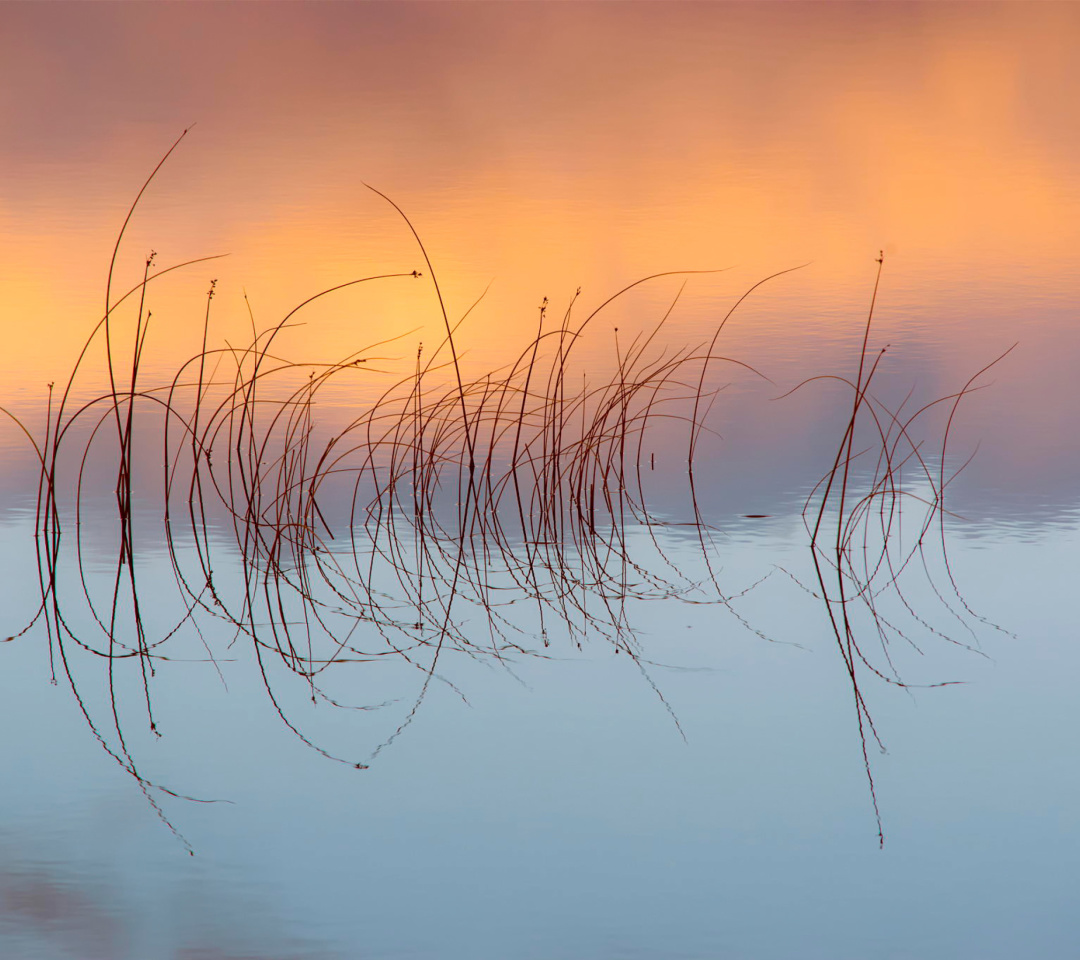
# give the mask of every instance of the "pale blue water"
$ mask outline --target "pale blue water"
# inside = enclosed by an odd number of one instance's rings
[[[94,745],[63,687],[49,687],[43,645],[19,641],[3,651],[5,749],[3,955],[22,958],[181,958],[224,957],[612,958],[1070,956],[1078,934],[1070,888],[1079,837],[1072,814],[1080,781],[1071,758],[1075,634],[1060,605],[1072,582],[1078,530],[963,545],[952,558],[973,607],[1019,632],[1017,638],[980,627],[982,656],[927,640],[923,669],[904,669],[909,681],[963,680],[963,686],[905,692],[868,683],[865,688],[890,754],[873,759],[887,839],[880,851],[861,764],[849,689],[818,605],[778,575],[740,603],[739,611],[782,643],[767,644],[710,607],[644,605],[636,612],[646,656],[668,665],[650,669],[688,736],[684,743],[659,701],[629,662],[597,649],[547,662],[520,658],[510,672],[457,657],[443,668],[470,703],[437,687],[412,727],[365,772],[346,770],[301,747],[274,718],[248,663],[223,663],[227,693],[208,664],[164,664],[152,686],[163,739],[155,744],[132,723],[132,747],[148,773],[174,788],[232,804],[167,803],[167,811],[198,852],[192,859],[156,819],[132,782]],[[781,564],[805,574],[806,554],[795,534],[779,532],[739,546],[726,577],[739,581]],[[375,743],[378,717],[322,710],[302,712],[306,728],[342,749]],[[15,606],[28,573],[5,554],[5,610]],[[94,700],[92,665],[79,674]],[[9,526],[6,543],[27,530]]]

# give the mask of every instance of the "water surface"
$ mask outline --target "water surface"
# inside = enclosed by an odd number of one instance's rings
[[[1076,651],[1068,599],[1078,556],[1077,237],[1077,10],[1064,4],[580,5],[10,6],[4,10],[0,223],[4,405],[39,431],[49,382],[61,384],[105,305],[105,280],[119,229],[140,186],[179,133],[195,123],[140,202],[117,256],[113,294],[138,284],[150,249],[160,266],[225,253],[154,281],[141,384],[165,384],[200,347],[208,286],[216,278],[210,343],[246,344],[252,322],[269,327],[313,293],[364,276],[429,269],[406,223],[367,183],[397,202],[417,228],[455,322],[482,296],[456,333],[468,378],[505,367],[534,336],[544,296],[554,324],[580,290],[578,317],[637,279],[670,270],[723,270],[644,283],[600,313],[581,340],[574,375],[604,383],[625,345],[672,309],[655,348],[671,353],[706,341],[747,289],[780,270],[731,314],[717,351],[757,370],[718,362],[708,376],[718,393],[696,468],[705,518],[715,527],[719,578],[732,595],[768,577],[727,608],[663,600],[629,604],[647,670],[687,738],[634,662],[594,636],[581,650],[559,633],[541,657],[449,658],[415,721],[365,772],[334,764],[300,744],[277,720],[249,653],[211,623],[205,640],[222,652],[219,676],[190,635],[152,681],[160,740],[134,719],[124,728],[148,776],[182,792],[232,803],[164,805],[197,857],[164,827],[133,781],[97,746],[65,684],[50,685],[49,647],[40,627],[3,646],[4,766],[0,942],[7,957],[102,958],[733,958],[1070,957],[1079,937],[1070,896],[1078,783],[1070,743]],[[978,454],[947,490],[953,572],[973,615],[951,600],[935,553],[910,587],[912,648],[893,647],[904,680],[947,688],[864,687],[889,754],[871,756],[887,843],[879,852],[849,684],[821,603],[801,588],[813,580],[801,509],[835,454],[851,397],[833,381],[775,400],[808,376],[854,376],[880,249],[885,253],[871,348],[889,347],[875,383],[885,401],[919,403],[952,393],[1015,344],[960,407],[949,445],[951,468]],[[442,317],[428,276],[366,283],[315,302],[277,344],[290,359],[333,362],[359,351],[369,365],[320,398],[319,430],[338,430],[443,339]],[[406,715],[419,687],[415,670],[381,663],[335,673],[327,688],[346,702],[389,705],[360,713],[306,706],[302,684],[280,687],[308,732],[335,750],[367,756]],[[4,635],[23,629],[39,597],[34,547],[35,459],[12,424],[0,431]],[[160,531],[159,438],[148,414],[137,451],[138,570],[148,623],[168,624],[176,588]],[[116,529],[109,440],[90,458],[83,522],[88,592],[107,599],[115,585]],[[688,521],[681,428],[651,435],[650,495],[664,519]],[[672,526],[659,543],[689,580],[704,579],[693,536]],[[228,523],[214,517],[215,577],[236,588],[241,567]],[[76,667],[90,709],[109,715],[103,664],[82,653]],[[95,629],[71,564],[61,568],[73,629]],[[98,342],[72,393],[86,399],[108,388]],[[121,690],[135,718],[141,679],[127,672]],[[130,342],[136,313],[117,313],[117,342]],[[462,630],[483,639],[488,624],[470,608]],[[655,561],[648,537],[631,530],[633,549]]]

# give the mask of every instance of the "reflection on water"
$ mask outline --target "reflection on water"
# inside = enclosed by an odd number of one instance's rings
[[[3,403],[38,443],[39,457],[13,420],[0,430],[5,636],[32,626],[3,648],[7,791],[0,891],[0,952],[17,958],[423,958],[1063,956],[1077,937],[1063,874],[1077,843],[1067,815],[1076,777],[1065,764],[1073,659],[1062,606],[1077,553],[1076,236],[1076,10],[1067,6],[369,5],[364,6],[10,8],[1,67],[28,95],[3,101]],[[164,146],[194,119],[199,123],[142,198],[104,283],[123,213]],[[870,338],[862,342],[878,247],[886,260]],[[868,773],[890,843],[876,852]],[[67,390],[68,373],[101,316],[107,316]],[[392,208],[367,183],[402,204],[425,246]]]
[[[70,854],[60,863],[33,850],[33,845],[10,839],[3,846],[5,864],[15,864],[0,876],[0,946],[5,956],[89,960],[114,960],[121,957],[172,957],[178,960],[313,960],[337,956],[319,944],[288,934],[287,925],[274,921],[273,912],[247,892],[241,893],[216,883],[206,890],[206,872],[198,871],[175,879],[163,890],[155,891],[161,899],[155,905],[132,883],[123,866]],[[251,911],[260,914],[245,923],[237,921]]]
[[[690,741],[685,745],[632,665],[602,651],[550,661],[519,657],[511,675],[474,660],[448,660],[447,671],[470,705],[444,685],[434,690],[425,716],[364,774],[330,765],[268,723],[268,705],[250,660],[221,663],[228,691],[208,664],[170,663],[153,684],[161,741],[132,725],[132,748],[156,778],[233,804],[171,808],[199,855],[189,859],[102,754],[90,749],[69,695],[48,686],[45,648],[22,645],[5,648],[4,724],[21,735],[4,747],[8,774],[24,788],[3,794],[4,816],[21,843],[7,846],[9,864],[60,876],[121,899],[127,932],[153,948],[126,947],[122,957],[181,957],[183,943],[216,944],[224,955],[279,958],[284,937],[306,938],[330,954],[467,958],[665,956],[725,956],[887,956],[881,938],[902,940],[914,956],[949,956],[975,940],[989,956],[1005,957],[1034,943],[1043,956],[1065,955],[1075,936],[1068,878],[1077,842],[1067,826],[1078,783],[1069,756],[1076,649],[1052,598],[1067,591],[1077,547],[1076,533],[1016,547],[1006,563],[985,553],[960,551],[953,558],[974,606],[1024,630],[1020,642],[986,632],[982,647],[993,659],[937,647],[929,658],[910,654],[903,670],[911,680],[964,679],[965,686],[892,694],[873,688],[874,714],[891,753],[875,760],[889,842],[876,851],[847,690],[830,653],[817,602],[777,577],[746,597],[740,611],[763,630],[803,645],[766,644],[704,607],[636,608],[632,616],[648,649],[672,667],[653,668]],[[797,573],[805,566],[804,546],[794,533],[740,549],[738,579],[754,580],[778,563]],[[351,746],[364,727],[315,707],[301,716],[322,742]],[[365,672],[336,691],[406,688],[410,679]],[[149,588],[170,578],[165,559],[143,569]],[[27,957],[53,956],[24,930]]]

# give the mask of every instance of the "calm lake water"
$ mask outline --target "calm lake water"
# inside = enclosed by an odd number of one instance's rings
[[[1063,4],[281,4],[267,5],[8,5],[1,10],[0,403],[41,442],[78,355],[105,310],[110,259],[131,203],[172,142],[190,128],[141,198],[116,254],[109,304],[155,269],[226,253],[165,274],[123,304],[110,317],[119,392],[130,390],[132,345],[145,329],[131,457],[131,563],[124,561],[117,498],[117,425],[107,405],[90,406],[69,431],[55,474],[63,535],[54,566],[42,565],[37,458],[13,418],[0,427],[0,583],[4,789],[0,793],[0,955],[18,960],[729,960],[1074,957],[1080,949],[1074,878],[1080,850],[1074,678],[1080,665],[1072,600],[1080,557],[1079,327],[1080,171],[1080,8]],[[349,538],[353,489],[380,503],[375,483],[327,473],[318,510],[295,529],[337,531],[315,551],[278,558],[279,580],[251,581],[272,565],[210,489],[246,490],[281,530],[312,466],[294,445],[343,434],[352,464],[372,449],[367,411],[399,383],[376,423],[397,429],[462,376],[473,411],[504,403],[496,465],[515,436],[516,361],[542,331],[536,369],[560,359],[558,333],[602,307],[574,339],[559,401],[523,418],[527,442],[555,408],[567,438],[624,386],[635,361],[644,386],[578,449],[609,450],[630,417],[629,475],[596,469],[571,490],[580,459],[530,461],[522,515],[446,475],[421,480],[407,427],[390,448],[399,507]],[[807,527],[845,432],[871,298],[883,256],[868,350],[877,412],[908,499],[880,490],[851,534],[852,562],[874,563],[874,510],[904,502],[888,541],[904,570],[876,570],[874,618],[855,597],[829,606],[820,598]],[[304,364],[259,381],[275,403],[342,362],[285,441],[245,461],[277,479],[255,495],[231,469],[237,418],[208,419],[252,360],[246,346],[312,295],[362,277],[392,275],[317,298],[274,337],[272,357]],[[321,617],[376,656],[319,673],[328,704],[280,661],[265,665],[221,611],[238,609],[267,643],[312,636]],[[205,331],[206,423],[221,423],[206,481],[206,524],[182,530],[192,494],[181,458],[193,406]],[[583,528],[544,528],[548,516],[577,516],[604,494],[647,493],[649,514]],[[867,493],[880,445],[865,407],[848,498],[824,510],[828,530]],[[100,334],[71,382],[67,416],[111,388]],[[887,752],[878,750],[829,623],[852,610],[859,689]],[[459,465],[467,443],[448,401],[422,440]],[[128,570],[147,640],[170,659],[110,661],[81,646],[139,645]],[[432,559],[407,510],[420,488],[450,550]],[[948,568],[923,500],[966,463],[946,488]],[[189,619],[176,574],[211,579],[216,593]],[[83,709],[109,749],[155,784],[217,803],[197,804],[140,786],[96,740]],[[941,457],[951,400],[897,431],[921,405],[956,394],[989,364],[957,407]],[[553,549],[543,582],[514,582],[515,563]],[[277,599],[272,586],[308,577],[317,605]],[[694,513],[685,463],[699,382]],[[292,734],[277,709],[319,748],[371,767],[334,763]],[[880,847],[861,743],[865,742],[886,843]],[[163,526],[165,477],[174,480],[174,526]],[[380,615],[349,621],[360,592]],[[420,352],[429,392],[410,395]]]

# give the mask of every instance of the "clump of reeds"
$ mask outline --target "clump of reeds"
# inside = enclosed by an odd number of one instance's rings
[[[50,390],[46,434],[33,440],[40,463],[36,539],[41,601],[34,623],[43,622],[54,663],[102,747],[135,778],[167,824],[154,792],[178,795],[143,776],[127,745],[117,674],[127,662],[135,667],[146,721],[157,734],[150,680],[182,633],[194,631],[210,660],[221,654],[207,639],[207,627],[250,648],[272,709],[298,738],[327,757],[363,768],[412,721],[448,652],[499,659],[542,652],[556,640],[606,642],[644,667],[627,607],[636,600],[681,597],[727,605],[730,601],[714,575],[715,545],[697,502],[696,452],[711,402],[710,367],[735,362],[718,352],[725,316],[707,342],[681,350],[664,344],[662,316],[652,330],[614,346],[615,365],[607,377],[579,379],[572,360],[600,314],[645,277],[579,318],[577,296],[553,319],[548,301],[539,306],[536,332],[509,364],[475,379],[464,376],[452,322],[422,243],[425,269],[350,280],[310,297],[276,323],[260,331],[253,317],[247,345],[211,347],[215,281],[207,293],[200,350],[165,383],[140,380],[153,282],[166,273],[213,257],[161,269],[147,256],[141,281],[120,297],[111,292],[119,247],[141,190],[122,227],[107,277],[105,309],[58,396]],[[872,794],[867,739],[877,737],[860,686],[864,669],[895,684],[904,681],[871,662],[851,609],[860,604],[887,655],[889,637],[905,635],[878,612],[878,596],[887,589],[902,597],[900,578],[943,515],[944,439],[936,468],[913,438],[912,425],[929,407],[907,414],[874,400],[869,389],[883,355],[870,353],[871,306],[852,392],[852,409],[831,469],[807,503],[808,533],[820,595],[850,679]],[[362,374],[379,345],[332,362],[298,362],[278,354],[278,337],[310,303],[351,285],[409,279],[434,283],[444,335],[434,348],[416,347],[411,371],[332,431],[316,422],[319,397],[330,385]],[[337,704],[320,683],[331,667],[396,658],[417,670],[418,690],[404,718],[364,755],[341,757],[310,739],[290,713],[278,687],[280,670],[301,680],[313,701]],[[173,621],[150,632],[140,584],[136,484],[140,430],[160,443],[161,528],[154,534],[167,549],[181,603]],[[650,430],[683,431],[686,505],[706,579],[690,580],[665,550],[643,477]],[[84,569],[81,520],[90,469],[111,462],[115,481],[115,565],[104,597]],[[109,716],[101,720],[88,705],[72,663],[75,650],[100,658],[105,668]],[[925,524],[901,557],[894,545],[910,472],[917,474]],[[80,369],[97,343],[103,347],[108,392],[76,406],[71,398]],[[68,523],[73,521],[73,575],[92,628],[74,626],[64,565]],[[214,572],[226,530],[241,573],[224,578]],[[122,304],[134,310],[134,328],[124,353],[115,322]],[[869,481],[856,483],[853,466],[859,458],[876,462]],[[632,546],[639,533],[651,544],[647,563]],[[856,449],[856,433],[868,417],[867,449]],[[937,404],[959,401],[972,385]]]
[[[908,410],[911,394],[900,405],[890,405],[873,394],[872,385],[889,348],[871,349],[871,331],[885,255],[880,254],[854,379],[836,376],[812,378],[837,380],[851,391],[851,407],[831,467],[808,496],[803,511],[819,596],[850,681],[866,775],[881,843],[885,842],[868,747],[871,742],[884,750],[861,686],[861,676],[868,675],[898,687],[912,686],[898,672],[889,648],[896,640],[921,653],[911,630],[893,621],[883,608],[883,597],[894,599],[921,632],[949,643],[960,643],[927,620],[908,598],[904,575],[911,568],[923,573],[937,598],[959,626],[971,632],[970,625],[940,589],[927,557],[931,548],[940,559],[949,591],[962,613],[987,623],[967,605],[952,573],[945,533],[945,489],[965,465],[948,475],[946,451],[958,406],[983,374],[1010,352],[1011,348],[975,374],[956,392]],[[948,413],[934,443],[928,445],[916,425],[944,407]],[[870,658],[868,640],[876,640],[880,659]],[[949,686],[949,681],[924,686]]]

